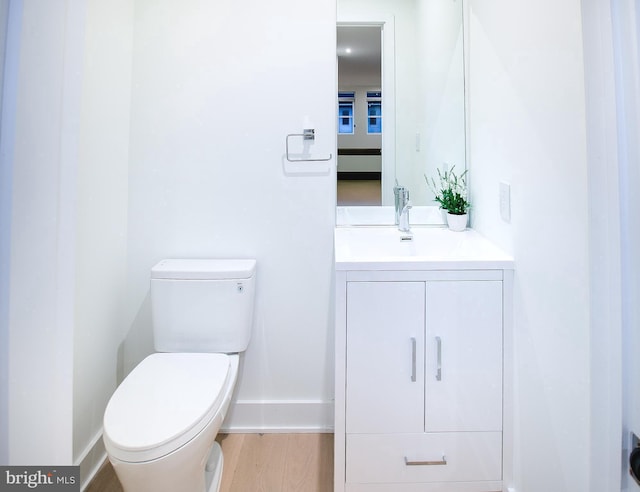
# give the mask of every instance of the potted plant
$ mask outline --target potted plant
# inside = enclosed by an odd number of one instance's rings
[[[446,219],[450,229],[454,231],[463,231],[466,227],[470,205],[467,197],[466,170],[458,176],[454,173],[454,165],[450,171],[441,172],[438,168],[439,185],[432,179],[425,178],[429,187],[434,194],[434,200],[440,204],[441,209],[446,210]]]

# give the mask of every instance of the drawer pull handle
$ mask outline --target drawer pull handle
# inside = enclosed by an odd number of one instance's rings
[[[442,378],[442,342],[441,337],[437,336],[435,337],[437,349],[437,357],[436,380],[441,382]]]
[[[440,466],[447,465],[447,461],[445,456],[443,454],[442,460],[437,461],[425,460],[411,460],[405,456],[404,460],[406,466]]]
[[[416,365],[417,349],[416,338],[412,336],[411,340],[412,348],[412,363],[411,378],[411,382],[416,382],[416,371],[417,367]]]

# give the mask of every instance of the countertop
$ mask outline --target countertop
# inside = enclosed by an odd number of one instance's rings
[[[335,252],[335,268],[339,271],[373,270],[514,270],[514,259],[477,232],[471,229],[460,232],[454,232],[444,227],[414,227],[410,235],[402,233],[395,226],[363,226],[361,227],[336,227],[334,236]]]

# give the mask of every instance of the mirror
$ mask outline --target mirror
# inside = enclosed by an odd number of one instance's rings
[[[338,58],[338,102],[338,128],[344,131],[338,135],[338,223],[360,223],[355,216],[344,218],[344,209],[367,207],[367,215],[375,215],[376,209],[393,207],[393,188],[396,183],[409,189],[414,206],[411,223],[430,223],[432,216],[438,222],[441,215],[420,213],[419,208],[434,207],[433,196],[425,182],[424,176],[437,176],[437,168],[462,170],[466,168],[465,121],[463,8],[462,0],[338,0],[337,52]],[[340,187],[346,183],[356,190],[369,184],[369,190],[378,190],[378,199],[345,198]],[[369,131],[377,118],[374,95],[379,92],[382,134],[375,135]],[[349,97],[353,99],[353,113],[351,118],[347,110]],[[379,56],[378,65],[372,60]],[[350,123],[355,127],[348,133]]]
[[[337,196],[339,205],[382,205],[382,165],[389,152],[386,148],[383,157],[382,132],[382,105],[391,99],[382,97],[382,25],[348,25],[337,26],[338,86],[338,133],[337,138],[338,170]],[[385,114],[390,113],[385,106]]]

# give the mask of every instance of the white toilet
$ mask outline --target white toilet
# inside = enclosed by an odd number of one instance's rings
[[[245,351],[250,339],[253,315],[256,260],[162,260],[151,270],[151,300],[155,353],[143,360],[124,380],[110,399],[104,415],[104,440],[107,453],[125,492],[214,492],[219,490],[223,460],[221,450],[215,438],[228,408],[238,372],[239,353]]]

